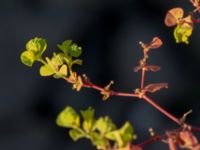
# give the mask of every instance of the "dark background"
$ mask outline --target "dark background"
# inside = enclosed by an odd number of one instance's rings
[[[109,101],[103,102],[99,93],[90,89],[84,89],[79,92],[72,91],[71,86],[62,80],[56,80],[52,78],[46,78],[40,77],[38,72],[40,64],[36,63],[32,68],[25,67],[20,61],[20,53],[25,50],[25,43],[30,39],[36,36],[46,38],[48,43],[48,56],[57,49],[56,45],[67,39],[72,39],[83,47],[84,51],[82,57],[85,64],[81,67],[76,67],[79,73],[86,73],[94,83],[104,86],[111,80],[115,80],[114,90],[121,91],[132,91],[140,85],[140,74],[133,72],[133,67],[137,65],[138,61],[142,56],[142,51],[138,43],[141,40],[148,43],[154,36],[158,36],[163,40],[164,44],[160,49],[151,51],[150,63],[160,65],[163,69],[157,73],[149,73],[146,79],[146,83],[157,82],[168,82],[171,87],[167,90],[163,90],[153,95],[149,95],[157,102],[177,117],[180,117],[191,108],[194,112],[188,118],[188,122],[200,127],[199,109],[200,103],[199,95],[200,91],[199,85],[200,83],[199,73],[200,65],[200,44],[199,40],[200,29],[199,24],[195,26],[194,32],[190,40],[190,45],[180,44],[177,45],[173,37],[173,29],[165,27],[163,21],[167,10],[173,7],[181,6],[190,11],[192,7],[188,1],[156,0],[152,1],[144,0],[39,0],[0,0],[0,46],[1,50],[0,67],[1,71],[0,84],[0,150],[79,150],[81,149],[90,150],[94,149],[88,140],[81,140],[75,143],[68,136],[68,130],[56,126],[55,121],[57,114],[67,105],[73,106],[77,110],[84,109],[92,105],[96,110],[96,116],[105,115],[109,115],[118,126],[121,126],[127,119],[132,123],[138,136],[137,143],[149,138],[148,128],[153,127],[158,134],[162,134],[168,129],[176,128],[177,125],[144,101],[132,98],[116,97],[111,97]],[[156,143],[145,148],[151,150],[167,149],[167,145]]]

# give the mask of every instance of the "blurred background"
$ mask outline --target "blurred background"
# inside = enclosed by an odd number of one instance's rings
[[[191,5],[187,0],[183,1],[165,1],[157,0],[153,1],[141,0],[25,0],[0,0],[0,43],[1,53],[0,66],[1,70],[0,79],[0,150],[81,150],[79,149],[92,150],[96,149],[86,140],[81,140],[75,143],[69,138],[67,129],[62,129],[55,124],[56,117],[60,111],[69,105],[73,107],[77,110],[85,109],[89,106],[96,108],[96,117],[108,114],[119,127],[128,120],[133,124],[135,131],[138,136],[136,143],[142,142],[149,137],[148,127],[152,127],[159,134],[163,134],[167,130],[178,127],[177,125],[144,101],[132,98],[118,97],[111,97],[109,101],[103,102],[102,97],[99,93],[91,89],[84,89],[79,92],[71,90],[71,85],[62,80],[40,77],[38,72],[40,64],[35,63],[33,67],[29,68],[23,65],[20,61],[20,53],[25,50],[25,45],[28,40],[36,36],[46,38],[48,43],[48,50],[45,55],[50,56],[52,52],[57,50],[56,45],[67,39],[72,39],[83,47],[84,51],[82,57],[84,61],[83,66],[74,68],[81,74],[86,73],[94,83],[104,86],[111,80],[116,81],[112,88],[117,91],[132,91],[140,85],[140,73],[133,73],[133,67],[137,65],[139,60],[142,56],[142,50],[137,42],[142,41],[148,43],[154,36],[158,36],[162,39],[164,44],[160,49],[151,50],[149,64],[159,65],[163,68],[157,73],[149,73],[146,78],[146,84],[154,82],[165,82],[169,83],[169,89],[160,91],[157,93],[149,96],[171,113],[178,117],[180,117],[191,108],[193,112],[186,121],[200,127],[200,100],[199,98],[200,90],[199,86],[200,82],[200,49],[200,26],[196,25],[189,45],[181,44],[176,45],[173,35],[173,29],[165,27],[164,22],[165,13],[171,8],[180,6],[185,8],[186,12],[192,9]],[[145,148],[148,150],[163,150],[168,149],[167,145],[160,143],[155,143]]]

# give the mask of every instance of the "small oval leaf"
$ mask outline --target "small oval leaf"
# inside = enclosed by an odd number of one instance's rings
[[[54,74],[55,73],[53,69],[48,65],[44,65],[40,67],[40,75],[43,76],[50,76]]]
[[[42,38],[39,38],[35,37],[35,38],[28,41],[26,45],[26,49],[29,51],[32,51],[34,53],[35,57],[40,58],[38,57],[42,57],[41,56],[46,49],[47,47],[46,40]]]
[[[157,37],[154,37],[150,44],[150,48],[155,49],[161,47],[163,43],[161,39]]]
[[[59,71],[59,73],[63,75],[63,76],[67,76],[68,72],[67,65],[62,65]]]
[[[69,54],[74,57],[79,57],[80,56],[82,52],[82,48],[80,47],[76,44],[72,44],[69,50]]]
[[[68,54],[68,50],[69,50],[72,43],[72,40],[67,40],[65,41],[61,44],[59,44],[57,45],[59,49],[65,53],[67,56]]]
[[[144,67],[145,69],[145,71],[151,71],[156,72],[160,70],[160,67],[158,66],[153,65],[149,65]]]
[[[168,84],[166,83],[152,83],[154,84],[150,84],[145,87],[144,90],[146,92],[154,93],[159,90],[163,88],[168,88]]]
[[[177,24],[178,19],[182,18],[184,14],[184,13],[183,9],[178,7],[179,8],[174,8],[169,10],[167,13],[164,21],[166,26],[171,27]]]
[[[68,72],[67,65],[62,65],[58,72],[57,71],[53,77],[57,79],[61,78],[68,75]]]
[[[31,67],[33,64],[35,60],[35,59],[34,55],[32,51],[24,51],[21,55],[20,57],[23,64],[24,64],[29,67]]]
[[[69,107],[69,106],[65,108],[58,116],[56,121],[57,125],[58,125],[62,127],[75,128],[80,127],[80,118],[76,111],[71,107]]]

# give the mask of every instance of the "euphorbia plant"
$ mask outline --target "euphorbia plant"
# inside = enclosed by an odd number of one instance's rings
[[[143,57],[139,61],[139,65],[134,68],[134,72],[141,72],[141,79],[140,86],[133,91],[129,92],[125,92],[115,91],[111,89],[111,85],[115,83],[111,80],[109,84],[102,87],[95,84],[84,74],[79,76],[73,68],[74,65],[82,65],[82,61],[80,58],[83,49],[71,40],[67,40],[57,46],[60,51],[53,54],[52,58],[46,57],[44,58],[43,54],[47,47],[46,41],[45,39],[36,37],[27,42],[26,49],[21,55],[21,61],[27,66],[31,67],[35,61],[42,63],[39,71],[41,76],[52,76],[57,79],[63,79],[72,85],[73,90],[79,91],[83,88],[88,88],[96,90],[103,96],[102,100],[107,100],[112,96],[134,97],[145,101],[151,105],[179,126],[176,129],[168,130],[162,135],[157,135],[151,128],[150,131],[151,137],[147,140],[138,144],[132,144],[132,141],[137,137],[130,122],[126,122],[119,129],[116,126],[108,116],[105,116],[97,118],[94,115],[95,110],[90,107],[88,109],[80,111],[80,114],[75,111],[72,107],[68,106],[59,114],[56,121],[57,125],[65,128],[69,128],[69,136],[75,141],[84,138],[89,139],[94,146],[98,149],[105,150],[142,150],[147,145],[156,141],[160,141],[168,144],[170,150],[184,149],[195,150],[200,150],[200,145],[193,132],[200,132],[200,128],[192,126],[186,122],[186,118],[192,111],[186,112],[183,116],[178,118],[173,115],[156,103],[148,96],[164,88],[168,88],[168,83],[153,83],[146,85],[145,82],[145,77],[147,72],[156,72],[160,70],[160,66],[148,64],[148,60],[150,55],[150,52],[161,47],[163,43],[159,37],[154,37],[149,43],[139,42],[143,51]],[[183,19],[183,12],[182,8],[175,8],[168,11],[165,20],[166,26],[172,26],[177,25],[174,34],[177,42],[183,42],[188,43],[188,37],[192,34],[194,18],[190,15]],[[191,1],[195,7],[194,12],[199,11],[199,5],[198,1]]]

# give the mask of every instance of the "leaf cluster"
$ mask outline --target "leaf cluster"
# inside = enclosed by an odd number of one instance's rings
[[[75,141],[76,141],[82,138],[86,138],[90,140],[95,147],[96,145],[97,149],[99,149],[104,150],[109,149],[112,147],[116,147],[114,148],[119,149],[127,146],[127,144],[137,137],[135,136],[133,128],[129,122],[126,122],[122,127],[118,129],[116,126],[108,116],[101,117],[97,119],[94,117],[94,113],[95,113],[94,109],[90,107],[88,109],[80,111],[80,115],[71,107],[68,106],[59,114],[56,121],[58,125],[65,128],[69,128],[69,134],[71,138]]]
[[[72,42],[72,40],[67,40],[62,43],[63,44],[58,44],[57,46],[60,51],[61,52],[56,53],[54,52],[52,57],[51,58],[47,57],[46,56],[44,60],[42,57],[47,47],[47,44],[45,39],[36,37],[27,42],[26,46],[26,50],[21,54],[21,59],[22,63],[29,67],[33,67],[32,66],[35,61],[38,61],[42,63],[42,65],[39,72],[41,76],[52,76],[57,79],[60,78],[70,78],[70,80],[73,84],[73,88],[77,90],[78,91],[81,89],[82,85],[82,78],[76,74],[77,73],[72,70],[73,65],[77,64],[78,65],[82,65],[82,60],[80,59],[79,58],[82,53],[82,48],[75,43]]]
[[[36,60],[40,60],[42,55],[46,49],[47,47],[46,40],[41,38],[35,38],[30,40],[29,40],[26,45],[26,49],[21,55],[21,59],[22,63],[26,65],[27,66],[31,67]]]

